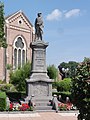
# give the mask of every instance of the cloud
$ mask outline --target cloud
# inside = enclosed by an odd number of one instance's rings
[[[62,16],[62,12],[58,9],[53,10],[50,14],[47,15],[46,19],[50,21],[55,20],[59,20]]]
[[[69,11],[64,14],[65,18],[69,18],[75,16],[79,16],[81,11],[79,10],[81,9],[73,9]]]
[[[82,14],[80,9],[73,9],[68,11],[66,10],[61,11],[58,9],[53,10],[50,14],[47,15],[46,20],[51,21],[55,20],[59,20],[63,18],[70,18],[76,16],[78,16]]]

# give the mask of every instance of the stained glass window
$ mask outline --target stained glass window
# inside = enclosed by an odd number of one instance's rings
[[[23,67],[22,66],[26,61],[26,45],[24,39],[21,37],[19,37],[15,39],[14,44],[14,67],[15,69],[19,67]]]
[[[19,48],[18,53],[18,67],[21,67],[21,50]]]
[[[17,49],[15,47],[14,52],[14,67],[17,68]]]
[[[26,63],[25,62],[25,50],[23,50],[22,53],[22,64]]]

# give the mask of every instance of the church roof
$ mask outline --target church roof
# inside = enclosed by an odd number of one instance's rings
[[[33,26],[29,20],[26,16],[22,11],[23,10],[20,10],[16,12],[7,16],[6,18],[5,16],[5,20],[9,20],[16,16],[16,15],[21,14],[23,15],[29,24],[33,27]]]

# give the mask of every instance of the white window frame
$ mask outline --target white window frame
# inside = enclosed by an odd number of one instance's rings
[[[21,36],[17,36],[14,41],[13,46],[13,59],[14,57],[13,62],[13,69],[18,69],[19,65],[18,64],[18,51],[21,50],[21,68],[23,66],[22,59],[22,53],[24,49],[25,53],[25,64],[26,62],[26,44],[24,38]],[[24,47],[22,48],[18,47],[18,49],[15,45],[15,44],[19,37],[21,38],[24,45]],[[17,62],[16,67],[14,63],[15,63],[15,60],[14,51],[16,48],[17,50],[17,60],[16,64]]]

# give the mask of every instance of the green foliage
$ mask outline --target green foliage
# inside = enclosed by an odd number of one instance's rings
[[[33,111],[34,110],[33,106],[30,106],[28,109],[28,111]]]
[[[11,64],[7,64],[6,66],[7,70],[9,70],[13,67],[12,66]]]
[[[19,91],[25,91],[26,89],[26,78],[29,78],[31,69],[31,65],[28,61],[23,67],[15,71],[10,73],[10,83],[14,84],[18,92]]]
[[[57,96],[61,95],[70,96],[71,94],[72,93],[68,91],[65,91],[61,92],[53,92],[52,95],[56,94]]]
[[[21,99],[26,97],[26,92],[16,92],[10,91],[12,92],[6,92],[6,94],[12,102],[12,100],[14,100],[19,101],[17,100],[21,100],[19,99],[23,100]]]
[[[85,81],[89,79],[90,81],[90,59],[86,60],[84,58],[84,61],[78,65],[77,72],[76,70],[76,75],[72,80],[72,92],[73,102],[77,107],[79,110],[81,119],[89,120],[90,118],[89,114],[90,116],[90,84]]]
[[[32,63],[28,62],[24,65],[23,65],[22,69],[24,70],[25,78],[29,78],[30,76],[31,68],[31,64]]]
[[[5,38],[1,39],[4,40],[2,42],[2,46],[3,48],[7,48],[8,44],[7,46],[6,39]]]
[[[5,81],[0,80],[0,84],[5,84]]]
[[[0,86],[0,90],[4,92],[8,92],[12,91],[13,92],[17,90],[15,88],[14,85],[10,84],[3,84]]]
[[[15,86],[18,92],[19,91],[25,91],[25,75],[23,70],[21,69],[17,70],[16,71],[11,73],[10,76],[10,82],[15,85]]]
[[[72,85],[71,80],[70,78],[65,78],[65,79],[58,82],[57,83],[57,91],[70,91],[71,89],[71,83]]]
[[[4,25],[5,21],[4,16],[4,5],[1,1],[0,3],[0,47],[2,47],[6,48],[7,47],[6,40],[4,36],[5,35],[4,30]]]
[[[67,63],[63,62],[57,67],[62,68],[63,68],[67,69],[68,67],[69,71],[67,71],[67,76],[68,78],[72,78],[72,76],[75,76],[75,72],[78,65],[78,63],[74,61],[70,61]],[[60,72],[62,72],[61,70]]]
[[[67,108],[66,104],[61,104],[63,105],[59,106],[59,110],[62,111],[66,111],[67,109]]]
[[[5,23],[4,16],[4,4],[0,2],[0,38],[3,38],[4,34],[4,21]]]
[[[47,73],[50,78],[51,79],[52,79],[56,80],[57,78],[58,72],[57,68],[53,65],[49,65],[47,68],[48,73]]]
[[[6,96],[5,92],[0,92],[0,111],[4,111],[6,108]]]
[[[57,96],[61,95],[62,99],[65,101],[66,101],[66,97],[69,97],[70,101],[72,101],[72,97],[71,92],[68,91],[64,92],[66,91],[62,92],[53,92],[52,95],[56,94]]]
[[[83,63],[84,62],[86,63],[90,61],[90,58],[84,57]]]
[[[57,85],[58,83],[59,82],[55,81],[52,83],[52,88],[55,89],[53,88],[57,89]]]

